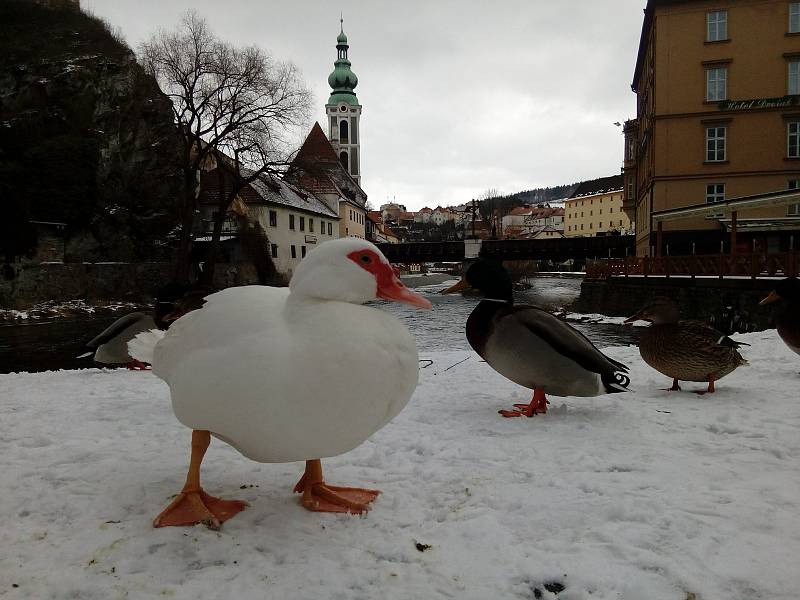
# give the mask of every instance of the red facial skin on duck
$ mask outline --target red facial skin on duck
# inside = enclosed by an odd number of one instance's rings
[[[349,253],[347,257],[360,267],[373,275],[377,283],[377,297],[383,299],[399,302],[426,309],[430,309],[432,305],[426,298],[408,289],[400,280],[392,266],[383,262],[377,253],[365,249]]]

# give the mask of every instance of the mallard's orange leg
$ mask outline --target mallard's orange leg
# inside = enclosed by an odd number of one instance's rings
[[[360,514],[370,509],[369,505],[381,492],[377,490],[347,487],[330,486],[325,483],[323,478],[321,461],[317,459],[306,461],[305,472],[294,488],[294,492],[302,494],[301,503],[306,509],[317,512],[335,512]]]
[[[714,375],[708,375],[708,386],[707,390],[701,390],[694,392],[699,395],[703,395],[707,393],[715,393],[715,380]]]
[[[533,394],[530,404],[514,404],[515,410],[501,410],[497,412],[507,418],[524,416],[531,417],[537,414],[546,414],[548,401],[546,398],[544,390],[540,388],[535,388]]]
[[[210,444],[210,431],[194,430],[192,436],[190,465],[185,485],[180,493],[156,518],[153,523],[154,527],[193,525],[199,523],[204,523],[211,529],[218,530],[223,522],[231,518],[249,505],[245,502],[236,500],[223,500],[209,495],[203,491],[200,485],[200,466],[206,451]]]
[[[681,389],[679,385],[679,380],[675,378],[673,378],[673,383],[671,388],[668,388],[664,391],[681,391]]]

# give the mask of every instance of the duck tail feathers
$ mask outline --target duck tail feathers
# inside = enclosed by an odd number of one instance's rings
[[[722,346],[728,347],[736,349],[743,346],[750,346],[750,344],[743,342],[736,341],[726,335],[722,335],[717,341],[717,345]]]
[[[133,358],[142,362],[152,364],[154,351],[156,345],[164,336],[166,332],[158,329],[152,329],[138,334],[127,343],[129,355]]]
[[[619,372],[601,375],[601,380],[605,389],[606,393],[618,393],[631,391],[627,388],[630,384],[630,378],[623,373]]]

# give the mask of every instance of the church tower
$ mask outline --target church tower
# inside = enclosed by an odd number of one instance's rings
[[[334,64],[334,69],[327,79],[332,91],[326,106],[329,128],[329,139],[344,167],[360,186],[360,139],[359,122],[362,108],[353,90],[357,86],[358,80],[355,74],[351,70],[351,65],[347,55],[349,47],[347,37],[343,31],[343,20],[340,20],[340,33],[337,38],[337,59]]]

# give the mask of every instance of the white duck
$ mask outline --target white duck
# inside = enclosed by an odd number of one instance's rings
[[[212,435],[233,446],[247,457],[260,462],[284,462],[306,460],[306,470],[294,490],[302,493],[302,505],[313,511],[362,513],[380,492],[374,490],[328,486],[323,479],[320,458],[337,455],[355,448],[390,421],[408,403],[418,380],[418,357],[414,339],[400,321],[380,309],[361,305],[378,297],[430,309],[430,301],[404,287],[387,260],[373,244],[356,238],[344,238],[321,244],[299,264],[288,289],[257,286],[230,288],[209,296],[203,308],[184,315],[165,332],[155,331],[138,336],[130,347],[136,358],[152,363],[154,373],[169,384],[175,416],[193,430],[191,461],[183,492],[154,520],[155,527],[203,522],[213,529],[246,507],[245,502],[212,498],[200,488],[199,467]]]

